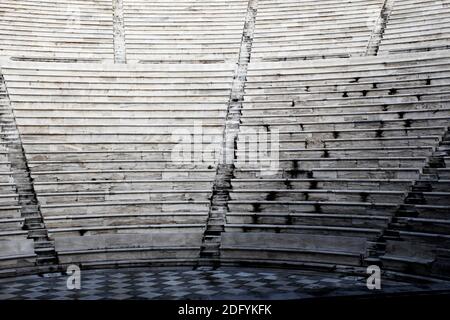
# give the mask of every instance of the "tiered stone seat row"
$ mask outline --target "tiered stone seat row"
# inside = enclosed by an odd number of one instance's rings
[[[190,249],[173,254],[172,259],[187,253],[186,259],[193,256],[192,246],[197,245],[197,255],[208,212],[212,183],[215,177],[216,150],[220,146],[234,66],[221,64],[207,65],[135,65],[65,64],[38,64],[16,63],[5,67],[4,71],[9,93],[44,219],[50,234],[55,240],[61,262],[82,260],[92,262],[112,258],[116,249],[121,252],[131,249],[123,255],[117,254],[117,259],[134,257],[138,259],[165,257],[164,248],[174,251],[181,233],[186,235],[186,243],[180,241],[179,246],[186,245]],[[190,153],[183,155],[176,150],[182,147]],[[155,237],[155,248],[149,247]],[[170,241],[170,235],[178,235]],[[94,250],[82,255],[85,250]]]
[[[450,1],[446,0],[433,1],[431,0],[395,0],[393,3],[393,8],[382,39],[380,47],[380,54],[394,54],[410,52],[420,52],[438,50],[445,50],[450,48]]]
[[[174,2],[160,1],[123,0],[123,27],[126,42],[118,44],[125,51],[128,61],[147,63],[210,63],[235,62],[238,56],[248,5],[246,0],[225,1],[221,0],[205,1],[178,0]],[[344,58],[364,55],[378,23],[384,0],[356,0],[350,4],[334,0],[297,2],[290,0],[258,0],[252,52],[252,61],[275,61]],[[111,61],[114,57],[114,43],[113,6],[110,0],[91,1],[71,0],[57,1],[35,0],[18,1],[6,0],[0,4],[0,56],[7,56],[17,60],[76,62]],[[415,0],[395,0],[383,34],[379,52],[383,54],[449,49],[448,25],[447,21],[450,14],[449,1]]]
[[[16,185],[11,166],[10,157],[10,146],[5,138],[10,129],[5,114],[10,105],[6,95],[6,88],[4,82],[0,80],[0,124],[1,128],[0,143],[0,268],[14,268],[33,265],[36,257],[34,250],[33,240],[27,238],[28,232],[23,229],[24,221],[21,214]]]
[[[372,31],[380,13],[383,0],[359,0],[349,3],[335,0],[317,1],[269,0],[259,0],[252,52],[252,61],[260,60],[267,61],[304,60],[330,58],[344,58],[363,55],[366,50]]]
[[[112,60],[114,55],[113,46],[112,2],[108,0],[65,0],[61,1],[31,0],[21,1],[5,0],[0,3],[0,56],[9,56],[16,60],[59,61],[91,61]]]
[[[446,66],[450,64],[450,54],[444,53],[303,62],[265,63],[252,63],[248,71],[237,152],[237,160],[227,218],[226,231],[222,250],[224,259],[289,260],[293,262],[325,262],[361,264],[369,243],[379,237],[402,202],[447,128],[450,117],[450,71]],[[279,153],[274,159],[280,158],[278,168],[269,167],[270,157],[254,160],[248,140],[264,137],[267,132],[270,150],[271,134],[279,133]],[[446,210],[450,210],[450,206],[444,201]],[[265,237],[267,241],[256,241]]]
[[[124,0],[125,41],[128,61],[133,61],[137,60],[144,63],[157,63],[161,62],[168,63],[206,63],[235,62],[238,56],[247,9],[248,1],[244,0],[234,0],[230,1],[218,0],[211,0],[190,1],[186,0],[166,1],[149,1]]]

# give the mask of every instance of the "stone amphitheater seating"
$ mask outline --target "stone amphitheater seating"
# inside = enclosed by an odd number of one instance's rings
[[[383,0],[362,0],[352,1],[350,9],[348,3],[334,0],[318,1],[268,0],[258,0],[258,13],[256,22],[252,53],[252,61],[273,61],[302,60],[332,58],[346,58],[354,56],[360,56],[364,54],[375,22],[379,15]]]
[[[393,8],[380,45],[380,54],[394,54],[412,52],[419,52],[450,49],[450,25],[449,21],[450,13],[450,2],[446,0],[433,1],[429,0],[395,0],[393,3]]]
[[[192,1],[179,0],[173,1],[146,1],[124,0],[124,11],[125,39],[127,51],[127,61],[139,61],[143,63],[208,63],[235,62],[238,57],[247,8],[248,1],[242,0],[222,1],[224,0]]]
[[[44,63],[40,64],[17,63],[2,67],[9,94],[45,222],[51,236],[56,239],[56,246],[64,257],[62,261],[95,260],[93,252],[104,254],[103,249],[112,249],[101,245],[102,241],[114,242],[114,235],[125,239],[117,250],[141,241],[137,237],[160,237],[159,247],[172,236],[186,234],[191,241],[185,241],[190,251],[201,239],[208,212],[209,199],[215,174],[215,148],[220,145],[233,72],[233,65],[162,65],[154,66],[82,64],[65,65]],[[176,133],[186,136],[194,135],[195,125],[202,125],[207,138],[199,142],[205,156],[211,150],[211,158],[198,158],[184,164],[172,162],[172,150],[179,141],[174,139]],[[140,247],[135,258],[158,254],[156,248]],[[82,256],[80,250],[90,251]],[[131,247],[127,257],[133,256]]]
[[[444,79],[449,77],[450,73],[440,66],[449,62],[449,56],[446,52],[425,55],[360,58],[306,62],[252,63],[248,72],[237,152],[237,163],[225,229],[226,240],[222,248],[224,257],[237,260],[246,258],[303,262],[330,262],[330,256],[322,253],[344,254],[343,260],[335,259],[336,263],[360,265],[367,254],[367,245],[379,238],[398,209],[447,129],[450,114],[448,86]],[[279,170],[268,176],[262,163],[250,163],[247,140],[258,132],[272,132],[279,132]],[[340,241],[347,238],[366,244],[357,246],[352,259],[345,255],[350,240]],[[440,204],[445,212],[450,210],[448,197],[441,200],[429,200]],[[287,233],[291,240],[284,242],[276,240]],[[257,242],[259,235],[271,240]],[[321,235],[333,241],[322,241]],[[440,199],[443,194],[434,194]]]
[[[79,61],[112,61],[114,55],[112,26],[111,1],[107,0],[67,0],[63,1],[33,0],[19,1],[5,0],[0,3],[0,56],[8,56],[15,60],[56,61],[64,62]]]
[[[36,248],[23,216],[18,186],[10,158],[16,151],[7,141],[13,121],[17,126],[43,220],[61,264],[80,263],[86,266],[130,264],[142,262],[193,264],[201,259],[206,237],[219,238],[220,262],[234,264],[345,265],[358,266],[378,262],[388,269],[418,274],[450,274],[450,223],[450,163],[448,133],[450,113],[449,1],[413,0],[294,1],[290,0],[258,0],[257,10],[246,0],[186,0],[164,1],[123,0],[122,23],[117,23],[116,0],[29,0],[21,1],[3,0],[0,4],[0,63],[2,80],[0,94],[0,269],[37,265]],[[231,188],[224,197],[225,225],[216,216],[213,199],[221,172],[219,153],[231,146],[225,137],[229,126],[240,131],[234,147],[235,162],[232,169]],[[279,171],[266,173],[268,161],[250,164],[246,142],[260,132],[279,135]],[[181,146],[191,147],[192,140],[202,147],[199,157],[186,162],[173,161],[174,152]],[[246,83],[242,101],[241,83]],[[210,225],[216,234],[206,234]]]

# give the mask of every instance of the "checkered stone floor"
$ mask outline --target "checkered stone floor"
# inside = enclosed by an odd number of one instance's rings
[[[374,291],[367,290],[365,277],[344,275],[283,270],[245,269],[222,268],[215,270],[169,269],[140,268],[132,269],[87,270],[81,272],[81,290],[68,290],[66,284],[68,275],[58,274],[38,276],[38,275],[4,279],[0,279],[0,300],[28,299],[37,300],[69,300],[73,299],[86,300],[113,299],[121,300],[126,299],[198,299],[202,300],[215,299],[299,299],[304,298],[362,294],[374,294]],[[450,289],[449,284],[433,285],[428,284],[416,285],[398,281],[382,280],[382,292],[408,292],[441,289]]]

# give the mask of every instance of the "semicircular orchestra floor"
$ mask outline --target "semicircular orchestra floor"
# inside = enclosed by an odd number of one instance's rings
[[[132,269],[82,270],[80,280],[81,288],[71,290],[67,288],[68,275],[59,273],[55,274],[37,275],[0,279],[0,300],[30,299],[43,300],[90,300],[113,299],[190,299],[194,300],[217,299],[295,299],[388,293],[410,293],[450,290],[450,282],[421,283],[421,284],[395,280],[381,279],[381,290],[369,290],[366,285],[366,277],[345,274],[272,269],[242,268],[221,268],[214,270],[194,270],[186,268],[134,268]]]

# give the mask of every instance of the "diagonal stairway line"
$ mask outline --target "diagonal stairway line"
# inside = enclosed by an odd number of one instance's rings
[[[365,56],[377,56],[381,42],[383,38],[386,27],[394,5],[395,0],[385,0],[381,8],[380,13],[375,23],[366,48]]]
[[[2,128],[3,139],[7,144],[7,149],[11,167],[12,174],[17,190],[21,215],[25,220],[23,228],[28,231],[28,238],[33,239],[34,241],[35,252],[37,256],[36,262],[38,266],[58,265],[58,259],[54,243],[49,237],[40,208],[39,202],[35,191],[24,149],[17,126],[9,97],[3,75],[0,74],[0,85],[5,96],[6,104],[2,106],[2,112],[0,115],[0,120]]]
[[[234,165],[237,139],[240,127],[240,120],[248,67],[250,61],[257,10],[258,0],[249,0],[247,10],[238,59],[230,95],[225,123],[221,153],[219,157],[215,179],[213,185],[208,217],[200,251],[198,266],[211,267],[218,267],[220,264],[220,253],[221,235],[224,231],[227,208],[231,186],[231,180],[234,174]]]

